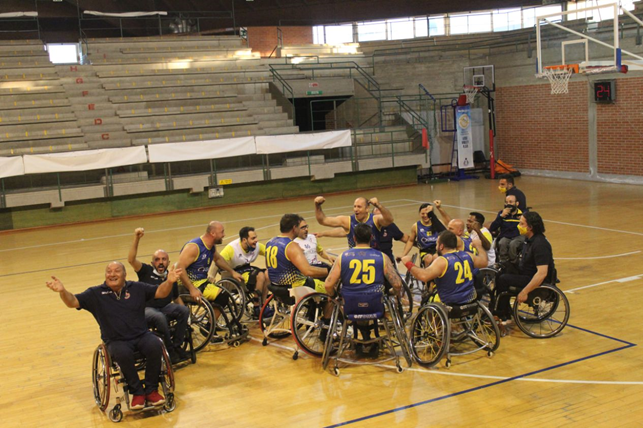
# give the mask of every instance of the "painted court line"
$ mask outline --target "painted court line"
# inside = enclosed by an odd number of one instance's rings
[[[588,260],[607,259],[620,257],[632,255],[637,254],[642,252],[639,250],[637,251],[613,255],[600,256],[592,257],[567,258],[561,257],[556,257],[556,261],[565,260]]]
[[[643,278],[643,273],[638,275],[621,278],[614,279],[593,284],[574,288],[563,291],[566,293],[574,294],[574,292],[585,289],[593,288],[595,287],[612,283],[624,283],[633,281],[638,280]]]
[[[519,375],[507,378],[481,375],[472,375],[449,373],[424,370],[426,373],[468,377],[477,377],[487,379],[495,379],[495,381],[487,384],[471,388],[412,404],[343,422],[325,427],[330,428],[348,425],[358,422],[372,419],[389,414],[417,407],[485,389],[494,386],[513,381],[547,382],[566,383],[599,384],[630,385],[643,385],[643,382],[596,381],[573,380],[569,381],[563,380],[541,379],[530,377],[535,375],[605,355],[637,346],[636,344],[620,339],[580,327],[570,325],[566,326],[572,328],[624,344],[624,346],[594,354]],[[423,371],[420,369],[416,369],[410,368],[411,371]]]

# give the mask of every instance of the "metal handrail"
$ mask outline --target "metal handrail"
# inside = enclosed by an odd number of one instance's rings
[[[275,80],[282,85],[282,93],[288,98],[288,94],[290,95],[289,99],[293,107],[293,112],[295,107],[295,100],[294,91],[292,87],[288,83],[278,72],[272,65],[268,65],[273,78],[273,83]],[[296,125],[296,116],[297,115],[293,114],[293,125]],[[288,93],[287,95],[286,90]]]

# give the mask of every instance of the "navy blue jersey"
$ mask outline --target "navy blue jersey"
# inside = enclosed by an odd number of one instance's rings
[[[341,258],[341,278],[343,290],[354,292],[382,292],[385,278],[385,256],[381,251],[370,248],[352,248],[342,253]]]
[[[463,304],[472,301],[475,297],[475,292],[473,276],[474,263],[470,254],[465,251],[457,251],[444,254],[440,256],[446,260],[447,266],[442,275],[435,279],[438,293],[440,300],[446,304]]]
[[[394,224],[396,223],[392,223],[388,226],[380,228],[379,245],[379,250],[381,251],[389,257],[394,264],[395,262],[394,256],[392,250],[393,244],[393,240],[399,241],[404,237],[404,233]]]
[[[268,274],[271,283],[280,286],[290,286],[295,287],[303,285],[306,281],[307,277],[302,274],[299,270],[287,257],[286,250],[289,245],[299,245],[288,237],[284,236],[277,236],[269,241],[266,245],[265,257]]]
[[[474,255],[478,255],[478,251],[473,245],[473,240],[470,235],[467,233],[460,238],[462,239],[464,246],[464,251],[466,252]],[[476,268],[472,268],[474,269],[472,271],[474,276],[480,271]]]
[[[353,238],[355,226],[361,223],[365,223],[371,227],[371,238],[370,247],[378,250],[379,246],[380,231],[374,222],[374,217],[372,213],[369,213],[366,221],[362,222],[358,221],[354,215],[350,215],[350,229],[347,235],[348,244],[349,248],[355,247],[355,243]]]
[[[423,224],[421,220],[416,223],[416,244],[421,252],[434,252],[435,250],[438,236],[438,232],[433,228],[432,224],[428,225]]]
[[[216,250],[214,245],[210,248],[207,247],[200,237],[191,240],[183,246],[182,251],[187,245],[192,244],[196,245],[198,248],[198,254],[194,260],[185,270],[190,280],[196,288],[207,281],[207,277],[208,271],[213,260],[214,254]]]

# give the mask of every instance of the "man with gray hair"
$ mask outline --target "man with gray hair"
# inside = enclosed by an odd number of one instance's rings
[[[165,398],[158,393],[158,386],[161,367],[162,343],[153,333],[148,330],[145,318],[145,304],[148,300],[166,297],[170,292],[173,284],[181,273],[181,269],[170,269],[166,280],[158,286],[126,280],[126,268],[121,262],[111,262],[106,267],[104,284],[89,288],[80,294],[73,294],[66,289],[61,281],[53,275],[46,285],[53,291],[59,293],[60,298],[69,308],[84,309],[92,313],[100,327],[101,337],[112,357],[118,364],[130,390],[133,395],[131,409],[138,410],[144,408],[146,403],[151,406],[159,406],[165,403]],[[134,351],[138,351],[146,358],[145,379],[144,385],[140,380],[135,366]]]

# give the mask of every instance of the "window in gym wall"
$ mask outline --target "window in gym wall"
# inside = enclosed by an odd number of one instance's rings
[[[358,41],[361,42],[373,41],[382,40],[387,40],[386,21],[378,21],[376,22],[366,22],[358,23],[357,27],[358,33]]]
[[[314,26],[313,29],[313,43],[316,44],[325,44],[324,30],[324,26]]]
[[[47,44],[47,50],[49,54],[50,61],[55,64],[78,64],[78,44]]]
[[[414,31],[413,18],[406,18],[402,19],[388,20],[389,30],[389,39],[391,40],[410,39],[416,37]],[[426,20],[424,20],[424,25],[426,30]]]
[[[325,43],[329,44],[333,44],[350,43],[354,42],[353,37],[353,24],[352,23],[348,24],[332,26],[325,26]]]
[[[472,33],[491,32],[492,30],[491,17],[491,13],[478,13],[468,15],[468,33]]]
[[[468,30],[468,15],[465,14],[461,15],[449,15],[449,34],[453,35],[460,34],[467,34]]]
[[[415,29],[415,37],[426,37],[429,35],[428,26],[428,19],[427,17],[424,17],[420,18],[416,18],[414,19]]]
[[[442,36],[446,34],[445,25],[445,16],[430,16],[429,19],[429,36],[432,37],[438,36]]]
[[[562,11],[562,5],[550,5],[536,8],[524,9],[523,12],[523,28],[535,27],[536,21],[536,17],[539,16],[554,14],[554,13]],[[562,14],[557,16],[552,16],[546,19],[551,21],[558,22],[562,21]]]
[[[493,12],[493,32],[509,31],[513,30],[520,29],[522,25],[522,15],[520,9],[501,9]]]

